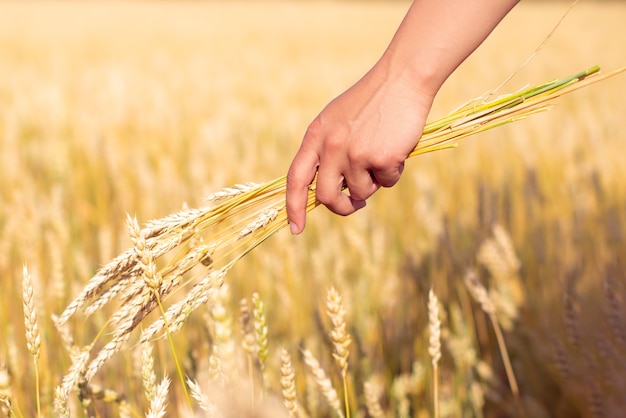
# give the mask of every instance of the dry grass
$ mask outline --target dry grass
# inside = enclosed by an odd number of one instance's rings
[[[216,3],[13,3],[2,3],[0,17],[0,167],[0,273],[6,280],[0,299],[0,413],[34,417],[39,393],[43,416],[94,414],[145,415],[151,408],[130,349],[108,358],[124,345],[127,330],[146,320],[142,339],[153,346],[155,376],[176,376],[171,344],[156,337],[185,324],[172,342],[186,376],[199,385],[192,393],[194,407],[208,412],[226,409],[209,395],[237,393],[241,414],[288,415],[280,400],[284,389],[280,346],[292,355],[293,381],[300,415],[330,416],[331,412],[300,355],[303,346],[316,355],[319,369],[327,371],[325,388],[342,386],[325,317],[326,288],[340,288],[350,344],[348,399],[338,410],[375,416],[429,415],[432,403],[426,294],[433,283],[441,306],[441,358],[439,362],[439,416],[511,416],[521,409],[512,396],[490,319],[471,298],[461,282],[467,268],[474,267],[493,304],[527,416],[611,416],[623,410],[624,300],[625,169],[623,164],[624,136],[622,127],[624,76],[559,99],[557,110],[463,143],[461,149],[419,157],[408,164],[400,185],[373,198],[366,211],[344,220],[315,210],[305,235],[295,238],[281,231],[223,275],[209,236],[190,245],[198,250],[186,259],[174,233],[158,246],[153,238],[181,219],[171,216],[141,232],[132,219],[158,219],[182,209],[187,217],[208,204],[203,197],[231,183],[277,178],[285,172],[309,119],[375,61],[405,10],[405,3],[226,4]],[[515,78],[505,90],[558,77],[597,63],[609,70],[626,64],[622,43],[626,8],[619,4],[579,3],[538,57]],[[435,103],[435,117],[499,84],[533,51],[567,6],[561,3],[523,2],[476,54],[449,80]],[[233,326],[240,302],[256,292],[263,303],[264,320],[250,318],[245,333]],[[184,415],[188,408],[180,379],[173,379],[166,396],[168,416]],[[63,312],[100,266],[99,280],[64,316]],[[274,215],[241,219],[232,230],[262,225]],[[34,311],[41,341],[36,365],[31,354]],[[34,281],[32,297],[23,298],[24,263]],[[190,297],[177,290],[179,277],[193,278]],[[166,323],[158,311],[158,298],[167,296]],[[159,262],[158,253],[174,252],[170,263]],[[122,264],[132,273],[116,281]],[[30,301],[24,328],[22,300]],[[213,263],[216,273],[206,277],[204,267]],[[148,251],[123,253],[131,245]],[[215,293],[225,279],[228,293]],[[106,355],[92,359],[86,348]],[[236,195],[250,185],[224,191]],[[229,375],[242,386],[229,386]]]

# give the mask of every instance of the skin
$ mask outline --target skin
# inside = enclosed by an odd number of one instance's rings
[[[292,234],[300,234],[305,226],[308,187],[317,173],[316,198],[330,210],[340,215],[349,215],[364,207],[367,199],[381,187],[391,187],[400,179],[406,158],[418,142],[435,96],[447,78],[487,37],[519,0],[414,0],[387,49],[377,63],[355,84],[328,104],[309,126],[287,174],[287,211]]]

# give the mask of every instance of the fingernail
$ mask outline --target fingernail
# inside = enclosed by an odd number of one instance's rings
[[[299,233],[298,226],[293,222],[289,222],[289,224],[290,230],[292,235],[298,235]]]

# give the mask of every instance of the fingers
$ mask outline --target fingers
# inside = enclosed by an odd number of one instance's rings
[[[321,164],[319,169],[316,186],[316,198],[330,210],[337,214],[345,216],[349,215],[362,208],[366,205],[365,199],[360,199],[350,196],[343,191],[344,185],[344,176],[333,166],[326,164]],[[370,177],[370,184],[372,182]]]
[[[317,154],[301,149],[295,157],[287,175],[287,187],[286,196],[287,214],[289,221],[291,233],[295,235],[299,234],[304,230],[306,223],[306,208],[308,197],[309,187],[317,172]],[[323,164],[319,171],[316,184],[316,198],[330,210],[339,215],[347,216],[366,206],[365,199],[378,189],[378,185],[374,184],[372,177],[367,174],[369,186],[364,186],[371,191],[360,194],[364,197],[359,199],[349,196],[343,192],[344,186],[344,177],[333,168]]]
[[[404,161],[400,159],[400,161],[381,166],[377,169],[373,169],[371,172],[373,177],[380,187],[391,187],[395,185],[399,180],[404,169]]]
[[[377,164],[379,168],[370,170],[364,167],[349,166],[346,170],[339,169],[343,165],[338,162],[327,159],[321,161],[318,153],[312,149],[302,148],[297,154],[287,175],[287,213],[292,234],[298,234],[303,231],[306,221],[306,206],[308,197],[309,187],[317,172],[316,193],[316,199],[334,213],[345,216],[349,215],[366,206],[366,200],[381,187],[390,187],[396,184],[402,173],[404,166],[403,159],[392,163],[388,161]]]
[[[317,153],[311,150],[301,148],[292,163],[287,175],[286,206],[291,233],[295,235],[300,234],[304,229],[306,222],[306,208],[308,197],[309,186],[313,180],[317,171],[318,159]]]
[[[376,164],[372,163],[362,166],[362,168],[356,168],[357,164],[353,165],[351,170],[345,176],[345,184],[349,190],[350,196],[355,199],[360,200],[366,200],[372,195],[381,187],[392,187],[399,181],[404,167],[404,160],[400,158],[398,159],[389,159],[382,161],[377,161]]]

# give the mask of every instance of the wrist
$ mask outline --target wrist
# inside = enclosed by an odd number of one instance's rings
[[[445,80],[437,70],[432,66],[417,66],[413,64],[409,58],[403,56],[400,52],[395,50],[390,46],[376,64],[372,70],[376,78],[386,83],[392,83],[398,85],[403,94],[415,101],[429,108],[442,85]]]

